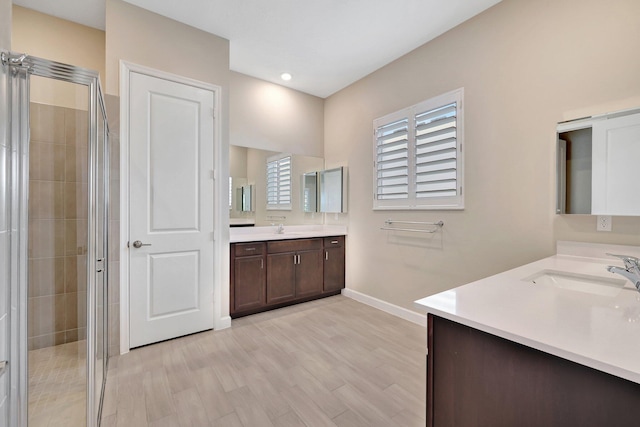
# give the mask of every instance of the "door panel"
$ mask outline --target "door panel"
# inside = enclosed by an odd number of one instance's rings
[[[322,294],[323,282],[323,263],[322,259],[323,253],[321,250],[308,251],[298,252],[299,261],[296,272],[296,289],[295,294],[297,298]]]
[[[235,276],[234,304],[233,308],[236,312],[262,307],[265,303],[265,284],[266,280],[264,260],[264,256],[256,256],[252,257],[237,257],[234,262]]]
[[[198,281],[199,265],[199,251],[181,253],[157,254],[148,256],[150,263],[149,268],[150,272],[147,291],[149,300],[149,319],[178,315],[198,309],[199,293]]]
[[[272,304],[289,301],[295,298],[295,289],[296,267],[294,261],[295,253],[272,254],[267,256],[267,304]]]
[[[199,179],[200,174],[199,151],[199,111],[200,103],[196,100],[182,99],[151,92],[149,99],[150,105],[149,129],[150,173],[149,179],[151,232],[182,231],[199,231]]]
[[[130,346],[134,347],[213,328],[213,276],[214,183],[212,178],[214,145],[214,93],[210,90],[133,72],[130,81],[130,214]],[[141,247],[135,247],[134,241],[139,241]]]
[[[324,272],[324,278],[323,291],[326,292],[336,291],[345,287],[345,250],[344,246],[339,246],[337,247],[332,247],[325,249]]]

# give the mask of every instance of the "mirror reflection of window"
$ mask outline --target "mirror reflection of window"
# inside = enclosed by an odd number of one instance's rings
[[[267,160],[267,210],[291,210],[291,155],[286,155],[288,156]]]

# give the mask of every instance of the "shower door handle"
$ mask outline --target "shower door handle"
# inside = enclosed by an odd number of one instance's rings
[[[137,240],[133,242],[133,247],[136,248],[141,248],[143,246],[151,246],[151,244],[147,244],[143,243],[139,240]]]

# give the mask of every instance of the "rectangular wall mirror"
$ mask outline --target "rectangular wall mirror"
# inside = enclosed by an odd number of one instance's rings
[[[335,169],[324,170],[319,172],[320,204],[320,212],[331,213],[341,213],[346,212],[346,184],[345,180],[346,176],[344,167],[334,168]]]
[[[254,196],[254,190],[253,192],[254,186],[247,184],[240,187],[241,193],[241,212],[253,212],[254,210],[253,206],[254,206],[253,200]]]
[[[323,223],[323,216],[317,214],[317,199],[313,198],[311,186],[305,190],[305,180],[303,176],[308,173],[314,173],[324,168],[324,159],[319,157],[307,156],[295,154],[291,155],[291,208],[286,210],[267,210],[267,160],[282,154],[278,152],[231,145],[229,154],[230,168],[230,174],[233,178],[233,188],[235,189],[251,183],[251,208],[249,212],[242,209],[242,191],[232,193],[239,202],[233,203],[233,209],[230,209],[230,220],[252,220],[255,226],[268,226],[272,224],[297,225],[314,225]],[[307,191],[309,195],[309,199],[305,203],[304,196]],[[314,178],[308,178],[310,186]],[[316,211],[313,205],[314,199],[316,204]],[[306,205],[309,210],[304,210]]]
[[[630,191],[640,179],[640,167],[636,164],[640,156],[640,109],[628,110],[559,123],[557,127],[557,199],[556,214],[574,214],[640,216],[640,198],[630,196]]]
[[[302,192],[303,190],[302,199],[302,210],[307,213],[318,212],[318,194],[317,190],[318,184],[317,182],[318,178],[318,172],[307,172],[302,175]]]
[[[556,213],[564,214],[591,214],[592,156],[592,128],[588,127],[558,133],[557,158],[558,196]]]

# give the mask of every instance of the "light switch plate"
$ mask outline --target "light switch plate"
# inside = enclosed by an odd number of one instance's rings
[[[597,231],[611,231],[612,229],[612,217],[610,216],[600,215],[598,216],[597,217]]]

